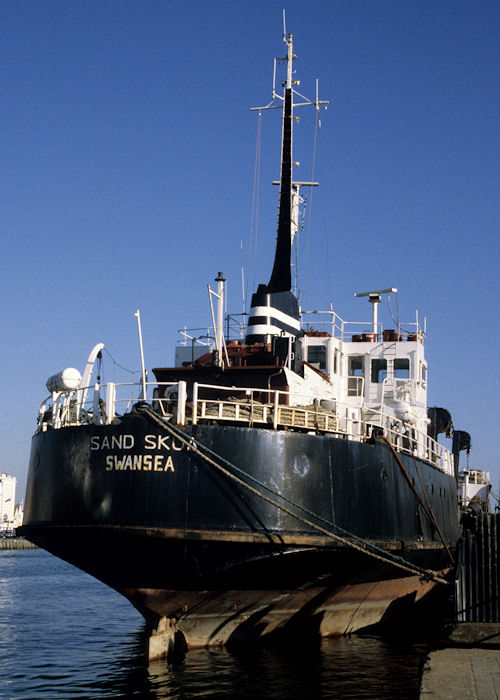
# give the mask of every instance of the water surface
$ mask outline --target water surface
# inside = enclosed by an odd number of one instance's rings
[[[145,629],[142,618],[129,603],[118,594],[81,571],[41,550],[0,551],[0,698],[127,698],[176,699],[209,697],[220,698],[399,698],[407,700],[418,696],[419,669],[427,650],[426,645],[399,641],[391,643],[377,638],[358,637],[324,640],[316,644],[295,642],[289,646],[276,648],[249,648],[230,651],[223,649],[196,650],[179,659],[149,663],[144,659]]]

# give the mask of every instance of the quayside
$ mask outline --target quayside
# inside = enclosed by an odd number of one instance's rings
[[[283,125],[279,209],[275,256],[269,282],[258,286],[246,316],[224,318],[226,282],[221,272],[211,293],[213,328],[203,332],[184,329],[173,367],[153,368],[154,381],[148,381],[144,365],[140,383],[100,382],[104,344],[95,345],[82,374],[72,367],[50,378],[33,437],[22,534],[31,541],[88,572],[123,594],[144,615],[151,629],[149,655],[152,659],[179,648],[270,639],[290,635],[333,636],[396,624],[403,628],[433,612],[449,597],[459,531],[458,456],[467,441],[455,439],[453,451],[437,441],[440,434],[454,434],[447,410],[427,407],[426,333],[418,318],[407,324],[396,318],[390,330],[380,321],[386,300],[398,293],[394,287],[356,293],[369,301],[370,320],[349,323],[332,310],[307,312],[292,289],[291,256],[304,188],[318,184],[293,180],[292,130],[295,108],[311,106],[317,111],[326,103],[297,94],[292,64],[295,59],[292,36],[287,35],[283,92],[278,94],[274,80],[272,103],[258,109],[281,108]]]

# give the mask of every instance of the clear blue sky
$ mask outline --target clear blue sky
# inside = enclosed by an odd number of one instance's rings
[[[206,286],[221,269],[229,280],[230,308],[241,311],[240,266],[247,261],[250,237],[257,117],[249,108],[270,100],[273,57],[282,55],[282,2],[259,0],[255,2],[5,0],[0,4],[2,117],[1,219],[2,257],[1,353],[4,396],[0,418],[0,468],[19,478],[18,499],[24,490],[32,431],[47,377],[69,365],[82,370],[90,348],[100,339],[125,367],[139,367],[135,309],[141,309],[147,367],[171,365],[177,328],[209,324]],[[321,183],[312,196],[310,232],[301,272],[302,306],[326,309],[331,299],[338,314],[349,320],[369,319],[366,301],[353,298],[354,291],[397,286],[402,319],[413,320],[415,307],[427,318],[430,404],[449,408],[456,427],[472,433],[472,465],[491,470],[498,491],[499,339],[499,107],[500,3],[408,0],[287,2],[287,30],[294,34],[300,91],[313,97],[315,77],[320,79],[320,95],[331,103],[322,116],[314,175]],[[279,114],[273,111],[263,118],[258,264],[249,277],[267,283],[274,249],[277,189],[270,184],[279,175]],[[300,179],[310,179],[314,113],[303,109],[295,140]]]

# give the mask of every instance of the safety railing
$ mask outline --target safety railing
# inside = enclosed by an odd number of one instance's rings
[[[285,427],[304,431],[337,434],[347,439],[360,441],[373,435],[376,430],[381,431],[397,449],[428,461],[447,473],[453,474],[453,464],[451,452],[424,433],[407,424],[379,411],[362,409],[347,403],[332,400],[323,402],[288,391],[250,387],[226,387],[195,382],[189,391],[185,381],[164,383],[146,383],[146,397],[142,385],[135,383],[111,383],[51,394],[41,405],[38,418],[38,431],[88,424],[107,425],[112,424],[131,411],[137,402],[147,401],[157,412],[181,426],[203,422],[219,422],[277,429]]]
[[[327,332],[331,335],[343,341],[367,341],[371,342],[384,340],[391,341],[416,341],[423,342],[426,333],[420,328],[418,320],[411,322],[399,323],[397,331],[383,329],[383,325],[378,322],[374,331],[372,320],[357,322],[343,320],[337,313],[332,310],[319,311],[303,311],[301,318],[301,328],[306,331],[314,331]]]
[[[202,396],[204,390],[210,392],[214,387],[202,384],[194,385],[190,418],[191,422],[196,423],[202,420],[211,420],[243,422],[249,425],[269,425],[275,428],[282,426],[305,430],[341,433],[359,439],[362,433],[360,415],[349,418],[347,410],[343,410],[339,402],[335,402],[335,410],[329,410],[334,407],[331,403],[328,409],[319,402],[309,397],[286,391],[251,388],[243,390],[245,396],[231,397],[235,392],[235,388],[216,387],[220,395],[216,398],[208,398]]]
[[[146,383],[147,397],[143,396],[142,385],[127,383],[110,383],[54,394],[43,402],[39,410],[38,431],[92,423],[100,425],[111,424],[122,415],[130,411],[135,403],[149,400],[153,408],[167,418],[172,418],[180,425],[195,424],[201,421],[218,421],[244,423],[248,425],[287,426],[299,429],[338,432],[359,438],[362,434],[360,418],[354,416],[339,402],[335,402],[335,411],[326,409],[315,399],[286,391],[260,388],[240,388],[198,383],[194,383],[188,397],[186,382]]]
[[[381,430],[397,450],[405,452],[430,462],[446,473],[453,475],[454,469],[452,452],[425,433],[404,422],[377,410],[370,409],[365,412],[365,418],[368,428],[367,432],[372,433],[376,430]]]
[[[316,310],[312,311],[301,311],[301,329],[310,333],[317,331],[328,334],[343,341],[368,341],[372,342],[385,340],[396,341],[415,341],[424,342],[425,332],[420,326],[418,321],[400,323],[397,330],[391,331],[383,330],[383,323],[378,323],[374,333],[372,320],[360,321],[345,321],[334,310]],[[210,340],[214,341],[214,332],[212,328],[203,327],[193,328],[185,328],[177,330],[181,337],[180,344],[185,346],[191,344],[210,345]],[[225,331],[226,341],[233,339],[243,340],[245,334],[247,319],[247,314],[227,314],[225,321]]]
[[[87,387],[81,387],[76,390],[60,392],[54,392],[41,403],[37,423],[39,431],[86,424],[94,424],[103,425],[113,423],[117,417],[131,411],[133,405],[139,401],[147,401],[148,393],[154,397],[154,390],[158,387],[158,383],[145,383],[146,395],[144,397],[144,388],[141,383],[119,383],[109,382],[105,384],[96,383]],[[178,385],[176,382],[163,383],[164,390],[170,389],[174,391]]]

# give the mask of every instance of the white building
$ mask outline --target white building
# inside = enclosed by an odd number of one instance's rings
[[[15,477],[2,473],[0,476],[0,528],[3,528],[7,524],[13,523],[15,510],[15,493],[17,481]]]

